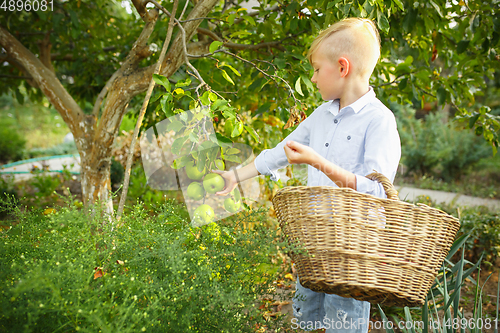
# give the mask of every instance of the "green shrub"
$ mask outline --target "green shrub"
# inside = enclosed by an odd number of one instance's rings
[[[20,136],[16,128],[12,126],[13,124],[6,120],[0,120],[0,163],[6,163],[15,161],[19,160],[23,158],[26,142],[22,136]]]
[[[485,259],[493,262],[500,257],[500,215],[482,208],[470,208],[461,212],[460,220],[461,224],[461,233],[470,235],[466,243],[466,248],[468,251],[468,255],[472,260],[476,260],[483,254]]]
[[[237,215],[225,225],[212,223],[201,228],[190,228],[187,221],[180,216],[178,206],[168,201],[155,216],[149,216],[140,204],[131,208],[130,213],[121,219],[125,226],[119,227],[104,222],[109,220],[98,212],[88,214],[70,205],[46,216],[33,212],[22,213],[17,209],[20,222],[2,235],[0,265],[2,311],[0,315],[0,331],[19,332],[184,332],[254,332],[257,325],[265,325],[269,328],[282,326],[279,321],[266,322],[256,306],[257,300],[265,295],[273,295],[273,281],[278,265],[271,262],[278,260],[275,233],[262,225],[265,215],[262,211]],[[256,229],[243,231],[239,228],[242,221],[255,222]]]
[[[424,120],[415,118],[415,111],[410,108],[399,107],[396,112],[402,147],[402,162],[407,168],[407,173],[415,173],[419,175],[430,175],[449,181],[453,179],[457,179],[468,171],[476,163],[481,159],[491,155],[491,148],[482,138],[477,136],[469,130],[460,128],[457,124],[443,121],[442,116],[438,113],[431,113]]]
[[[18,199],[17,191],[15,190],[14,181],[13,182],[14,178],[12,175],[8,175],[4,177],[0,177],[0,217],[4,216],[6,211],[8,207],[6,206],[5,202],[8,202],[9,198],[16,200]]]

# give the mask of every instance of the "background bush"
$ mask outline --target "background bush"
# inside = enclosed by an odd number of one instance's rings
[[[13,162],[22,159],[24,154],[26,142],[15,127],[12,127],[12,123],[7,119],[0,119],[0,164],[3,163]]]
[[[500,216],[498,212],[489,211],[483,208],[474,208],[468,208],[461,212],[460,220],[461,224],[460,234],[470,234],[470,236],[466,243],[466,248],[468,251],[468,257],[472,260],[478,260],[483,252],[485,260],[495,262],[500,256]]]
[[[264,212],[243,213],[236,216],[225,225],[212,223],[201,228],[190,228],[187,221],[177,213],[181,208],[168,201],[155,216],[149,216],[140,205],[133,207],[128,215],[123,218],[124,227],[112,227],[100,213],[88,214],[70,205],[46,216],[35,212],[17,213],[20,222],[7,232],[2,234],[0,266],[2,312],[0,316],[0,331],[21,332],[142,332],[253,332],[260,325],[281,327],[279,322],[265,322],[256,305],[259,298],[273,293],[273,276],[276,272],[277,245],[274,232],[263,225]],[[255,230],[240,230],[243,221],[254,222]]]
[[[402,162],[406,168],[406,174],[429,175],[448,181],[458,178],[465,173],[481,159],[491,155],[491,148],[482,138],[475,135],[472,131],[461,129],[456,123],[444,121],[441,113],[431,113],[423,119],[415,119],[415,110],[409,107],[393,106],[397,118],[402,147]]]

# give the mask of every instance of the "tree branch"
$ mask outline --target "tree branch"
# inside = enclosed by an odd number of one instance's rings
[[[0,75],[0,78],[4,78],[17,79],[21,79],[30,80],[33,78],[30,76],[23,76],[7,75]]]
[[[42,63],[50,70],[55,73],[54,67],[53,66],[51,62],[51,49],[52,45],[50,42],[50,32],[46,34],[45,35],[44,39],[38,42],[37,44],[39,48],[40,55],[39,57]]]
[[[27,49],[13,36],[7,30],[0,26],[0,44],[5,50],[8,56],[23,67],[25,72],[30,74],[35,82],[54,107],[57,109],[63,119],[68,125],[75,138],[82,134],[86,130],[81,126],[84,126],[84,113],[69,93],[65,89],[57,78],[55,74],[51,71],[31,52]],[[79,140],[74,141],[79,146]]]
[[[93,116],[98,117],[101,104],[110,88],[114,83],[116,79],[128,74],[135,70],[139,61],[151,53],[147,44],[149,38],[154,29],[159,13],[156,9],[151,11],[151,19],[147,21],[142,31],[122,65],[110,78],[100,92],[94,104],[93,111]],[[139,1],[134,1],[140,9],[144,7],[140,7]]]
[[[286,86],[289,92],[289,95],[293,98],[295,105],[299,105],[300,103],[295,97],[293,90],[287,81],[281,77],[276,75],[273,75],[269,74],[258,67],[257,65],[250,61],[228,51],[222,50],[221,51],[221,52],[229,55],[236,58],[237,59],[248,64],[249,64],[265,76],[271,79],[276,82],[278,80],[282,81]]]
[[[155,22],[157,17],[155,17],[156,14],[152,12],[147,10],[146,7],[147,1],[141,0],[132,0],[132,2],[137,11],[143,20],[143,21],[147,23],[154,20]]]
[[[128,189],[130,174],[137,137],[145,113],[155,84],[153,76],[150,81],[149,87],[136,124],[129,150],[126,166],[124,182],[124,185],[121,196],[117,213],[117,220],[120,220],[123,211]],[[160,56],[155,69],[155,74],[159,73],[168,47],[171,39],[174,25],[175,15],[178,4],[178,0],[174,0],[172,12],[169,22],[166,38],[162,48]]]
[[[284,51],[284,47],[281,45],[283,41],[293,37],[286,37],[285,39],[281,40],[256,44],[240,44],[228,42],[224,42],[224,40],[219,36],[212,31],[204,28],[198,28],[197,31],[202,34],[206,35],[213,39],[213,40],[223,42],[226,47],[231,49],[238,50],[257,50],[257,49],[273,47]]]

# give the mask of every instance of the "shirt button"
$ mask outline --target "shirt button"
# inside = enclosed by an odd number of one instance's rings
[[[347,140],[350,140],[351,138],[351,136],[347,136]]]
[[[328,141],[326,144],[325,142],[325,147],[328,147],[329,145]]]
[[[338,123],[338,119],[335,119],[334,122],[336,125]]]

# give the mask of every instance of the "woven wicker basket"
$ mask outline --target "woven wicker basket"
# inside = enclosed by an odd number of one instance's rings
[[[346,188],[335,188],[327,186],[306,186],[288,187],[280,190],[272,200],[283,233],[295,250],[289,253],[296,266],[301,284],[314,291],[328,293],[384,305],[415,306],[423,304],[426,296],[453,242],[460,225],[457,219],[439,210],[422,204],[414,205],[398,200],[397,192],[387,178],[380,174],[374,173],[366,177],[380,182],[384,186],[388,199],[382,199]]]

